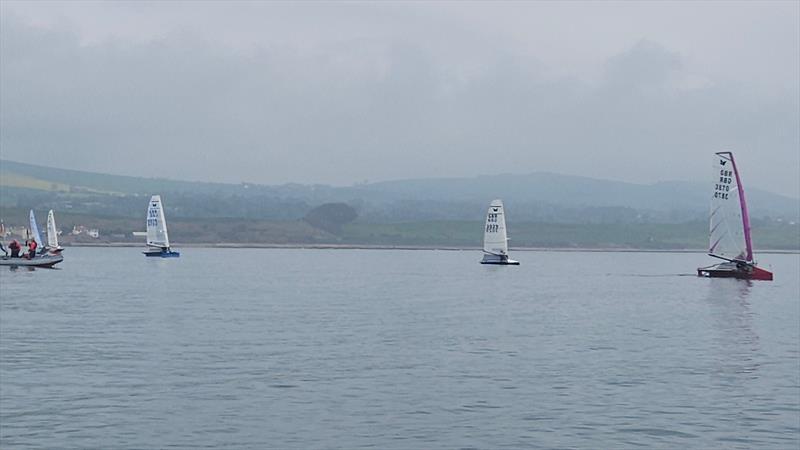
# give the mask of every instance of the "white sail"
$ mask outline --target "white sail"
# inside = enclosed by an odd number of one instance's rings
[[[749,220],[742,186],[732,153],[728,152],[720,152],[715,154],[714,165],[714,190],[711,198],[709,254],[724,259],[752,262],[752,251],[749,232]]]
[[[491,202],[490,206],[487,212],[486,220],[484,230],[484,252],[490,255],[503,256],[508,256],[508,243],[503,203],[501,200],[498,199]]]
[[[58,238],[53,209],[48,212],[47,223],[47,246],[52,249],[55,249],[59,247],[58,242]]]
[[[150,200],[147,213],[147,246],[167,248],[170,246],[169,241],[166,222],[160,195],[153,195]]]
[[[32,236],[39,248],[44,248],[43,242],[38,228],[33,210],[31,208],[29,215],[29,221],[30,229]]]

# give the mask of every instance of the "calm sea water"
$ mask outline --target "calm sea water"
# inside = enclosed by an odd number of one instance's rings
[[[517,252],[521,267],[479,266],[480,251],[278,250],[184,249],[180,260],[147,259],[136,249],[68,248],[59,270],[0,270],[0,448],[360,448],[797,448],[800,441],[800,259],[797,255],[761,255],[762,262],[777,273],[774,283],[694,278],[694,268],[712,261],[698,254]]]

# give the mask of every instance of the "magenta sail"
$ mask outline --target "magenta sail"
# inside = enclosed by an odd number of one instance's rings
[[[738,191],[744,236],[746,248],[746,255],[745,253],[746,260],[752,262],[753,258],[752,244],[749,217],[744,191],[740,176],[732,152],[719,152],[717,156],[725,155],[729,155],[735,177]]]

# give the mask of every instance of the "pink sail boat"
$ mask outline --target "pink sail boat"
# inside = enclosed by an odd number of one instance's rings
[[[699,277],[719,277],[755,280],[773,280],[773,273],[758,267],[753,257],[750,223],[744,192],[739,173],[732,152],[717,152],[714,165],[715,175],[714,191],[711,200],[709,243],[708,255],[725,261],[721,263],[696,269]]]

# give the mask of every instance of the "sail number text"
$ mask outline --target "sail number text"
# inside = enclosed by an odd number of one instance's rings
[[[151,226],[155,227],[158,226],[158,210],[156,209],[150,209],[148,211],[147,226]]]
[[[490,213],[487,215],[487,219],[486,232],[497,232],[499,228],[499,224],[497,224],[498,220],[499,214]]]
[[[729,192],[731,187],[733,172],[729,170],[723,170],[720,170],[719,177],[719,181],[715,185],[714,198],[725,199],[729,199]]]

